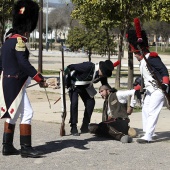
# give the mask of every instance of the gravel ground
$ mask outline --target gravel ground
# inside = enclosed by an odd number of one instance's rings
[[[137,139],[134,139],[133,143],[123,144],[118,141],[96,137],[89,133],[85,134],[81,134],[79,137],[75,137],[69,134],[70,127],[66,124],[66,129],[67,135],[61,138],[59,135],[60,124],[43,122],[41,121],[33,121],[32,126],[32,143],[35,148],[44,152],[44,156],[41,158],[23,158],[19,155],[15,156],[3,156],[0,153],[0,165],[1,169],[6,170],[12,169],[15,170],[21,169],[26,170],[34,170],[45,169],[54,170],[52,169],[67,170],[71,169],[76,170],[81,169],[85,170],[110,169],[123,170],[121,169],[132,170],[166,170],[170,169],[170,139],[170,132],[162,133],[162,138],[158,141],[153,143],[147,144],[139,144],[134,141]],[[14,142],[15,147],[19,149],[19,136],[18,123],[16,127]],[[3,131],[3,121],[1,119],[0,129],[2,135]]]

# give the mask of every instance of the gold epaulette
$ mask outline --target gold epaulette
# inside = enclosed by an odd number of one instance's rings
[[[24,41],[23,41],[21,37],[17,37],[17,41],[16,48],[15,46],[16,51],[25,51],[26,47],[26,45]]]

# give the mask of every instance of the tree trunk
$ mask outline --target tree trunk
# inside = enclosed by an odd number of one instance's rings
[[[89,47],[88,54],[89,61],[91,61],[92,49],[90,48]]]
[[[129,52],[130,48],[129,46],[128,55],[128,89],[132,89],[133,87],[133,79],[134,75],[133,60],[133,53]]]
[[[107,48],[108,60],[110,60],[110,38],[108,28],[105,28],[106,33],[107,37]]]
[[[4,42],[4,38],[5,30],[5,22],[3,22],[1,26],[2,26],[1,35],[2,35],[1,38],[1,46]],[[4,20],[3,19],[3,21],[4,21]]]
[[[119,45],[118,60],[120,61],[120,65],[117,66],[117,69],[115,83],[115,87],[116,89],[120,89],[120,81],[121,67],[121,61],[123,52],[122,48],[123,50],[122,46],[123,48],[123,40],[124,32],[125,31],[121,30],[120,42]]]

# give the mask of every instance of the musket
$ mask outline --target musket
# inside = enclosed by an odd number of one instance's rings
[[[62,70],[60,72],[60,82],[62,83],[61,86],[61,95],[62,103],[61,101],[62,105],[62,114],[61,118],[62,116],[62,121],[60,131],[60,136],[64,136],[65,134],[65,121],[67,113],[66,110],[66,98],[65,93],[66,95],[65,90],[65,83],[64,79],[65,81],[64,66],[64,55],[63,42],[61,43],[62,47],[62,51],[61,49],[62,55]],[[114,67],[115,67],[120,64],[120,63],[119,59],[117,62],[113,63]],[[98,78],[93,81],[96,81],[100,79],[101,78]],[[55,103],[61,99],[59,98]]]
[[[113,62],[114,67],[115,67],[120,64],[120,61],[119,60],[117,61],[114,63]],[[93,83],[101,79],[100,78],[100,77],[96,78],[90,83]],[[55,104],[61,99],[61,95],[54,103]],[[64,93],[67,94],[69,92],[70,88]],[[75,70],[74,72],[73,70],[71,74],[74,74]],[[61,81],[61,80],[60,79],[60,81]]]
[[[65,83],[64,79],[65,81],[64,66],[64,55],[63,42],[61,42],[61,46],[62,58],[62,71],[61,69],[60,74],[61,90],[61,95],[62,103],[61,101],[62,105],[62,113],[61,118],[62,116],[62,121],[60,131],[60,136],[65,136],[65,121],[67,113],[66,110],[66,103],[65,88]]]

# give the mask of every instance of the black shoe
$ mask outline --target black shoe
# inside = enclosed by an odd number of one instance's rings
[[[144,144],[152,142],[144,139],[137,139],[137,141],[136,139],[137,143]]]
[[[4,144],[2,150],[2,155],[6,156],[11,155],[18,155],[21,153],[11,144]]]
[[[88,127],[87,129],[80,129],[81,131],[81,133],[89,133]]]
[[[44,152],[38,151],[32,147],[30,146],[21,146],[21,157],[26,158],[27,157],[34,158],[38,158],[42,156],[44,154],[42,153]]]
[[[80,127],[81,133],[89,133],[88,124],[82,124],[81,129]]]
[[[74,136],[80,136],[80,133],[79,135],[78,130],[76,126],[73,126],[71,129],[71,134]]]

